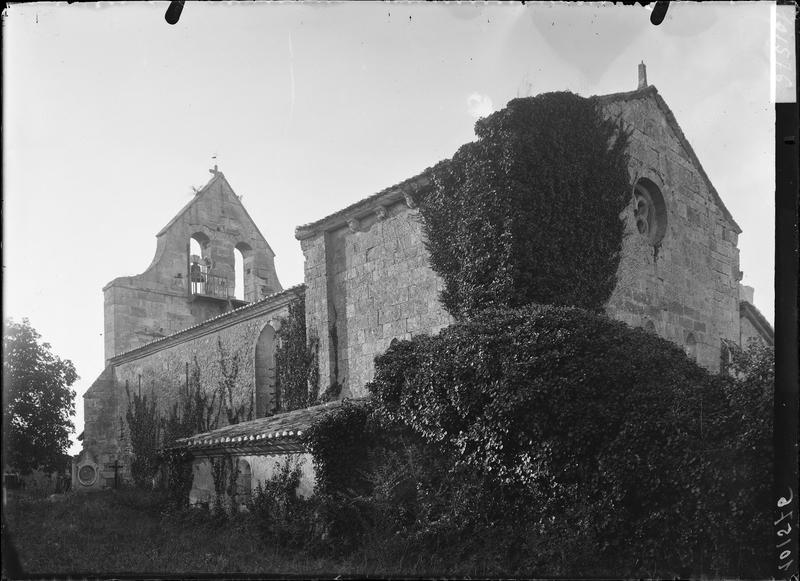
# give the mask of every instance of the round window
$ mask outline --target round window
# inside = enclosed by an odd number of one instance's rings
[[[81,484],[85,486],[91,486],[95,481],[97,477],[97,471],[95,467],[90,465],[83,465],[78,471],[78,478]]]
[[[652,245],[658,245],[663,238],[666,231],[666,210],[663,197],[657,186],[649,180],[643,179],[637,182],[634,191],[634,215],[637,229],[640,234],[648,239]]]

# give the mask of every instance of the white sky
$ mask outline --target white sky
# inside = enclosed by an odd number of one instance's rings
[[[86,4],[47,3],[12,5],[3,16],[4,317],[28,318],[59,355],[73,360],[81,377],[76,387],[80,396],[103,369],[103,286],[115,277],[141,273],[153,259],[155,235],[210,177],[208,169],[217,162],[277,254],[276,268],[284,288],[303,281],[303,257],[293,230],[413,175],[449,156],[473,137],[474,120],[518,96],[565,89],[587,96],[636,89],[638,62],[646,62],[649,80],[666,100],[731,213],[744,230],[739,243],[744,283],[756,287],[755,304],[772,322],[774,294],[774,109],[769,100],[769,3],[671,3],[663,25],[651,26],[648,11],[638,6],[514,3],[491,5],[354,3],[330,5],[187,2],[178,25],[169,26],[163,18],[168,2]],[[79,396],[75,436],[82,430],[83,404]]]

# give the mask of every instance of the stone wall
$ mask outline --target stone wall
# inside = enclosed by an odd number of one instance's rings
[[[320,377],[341,384],[343,396],[366,396],[364,386],[374,375],[373,358],[387,349],[393,338],[410,338],[416,334],[434,334],[452,321],[437,299],[443,282],[429,267],[417,210],[409,207],[405,200],[382,204],[374,211],[349,224],[302,239],[301,244],[306,260],[306,326],[320,337],[320,354],[328,353],[328,361],[320,356]]]
[[[157,234],[157,246],[154,260],[141,275],[115,278],[104,288],[105,316],[104,342],[106,360],[152,341],[202,322],[247,302],[253,302],[282,289],[275,272],[273,252],[221,172],[217,172],[207,185]],[[211,260],[215,286],[214,297],[202,295],[211,293],[193,293],[190,278],[190,241],[193,237],[201,243],[202,258]],[[242,251],[244,272],[243,301],[227,300],[227,295],[235,299],[235,247]]]
[[[279,330],[281,319],[287,317],[289,304],[304,292],[302,287],[295,287],[256,303],[241,308],[204,323],[111,359],[107,368],[84,396],[86,419],[84,434],[84,451],[103,467],[117,459],[124,465],[123,476],[129,477],[129,456],[131,452],[128,426],[125,418],[128,405],[128,397],[138,393],[156,401],[159,415],[166,418],[175,404],[180,404],[186,391],[187,378],[199,377],[199,388],[210,397],[216,397],[215,412],[211,419],[217,424],[208,428],[221,427],[228,423],[225,407],[244,408],[240,422],[255,418],[256,389],[262,390],[267,401],[265,411],[271,413],[274,408],[274,381],[269,385],[256,385],[256,346],[262,331],[269,325],[272,329]],[[224,398],[225,406],[220,409],[219,402]]]
[[[747,318],[743,317],[741,321],[741,326],[740,343],[743,348],[746,348],[753,343],[761,345],[765,344],[762,334],[756,326]]]
[[[301,480],[296,492],[298,496],[307,498],[313,494],[316,477],[311,454],[307,453],[300,454],[250,455],[234,456],[237,462],[244,461],[249,464],[251,471],[251,490],[255,490],[256,486],[269,480],[277,472],[277,468],[288,461],[299,460],[301,471]],[[192,486],[189,498],[190,505],[207,503],[210,508],[215,504],[215,494],[211,459],[206,457],[193,459],[193,466]]]
[[[665,206],[663,236],[656,245],[639,231],[635,215],[636,205],[633,194],[631,204],[622,214],[626,229],[617,286],[606,308],[609,316],[635,326],[644,326],[685,348],[702,366],[718,371],[722,338],[739,341],[738,281],[740,277],[737,240],[740,230],[725,209],[671,113],[652,86],[640,91],[600,98],[607,116],[623,120],[631,132],[630,154],[631,185],[645,179],[659,190]],[[393,338],[407,338],[417,333],[434,333],[452,321],[437,300],[443,283],[429,267],[415,202],[430,186],[425,172],[296,231],[305,256],[307,327],[320,338],[320,378],[342,384],[344,395],[365,395],[364,386],[373,376],[373,358],[385,350]]]
[[[696,353],[697,362],[713,371],[719,369],[721,338],[739,342],[738,282],[739,274],[738,226],[727,216],[711,192],[691,154],[675,133],[658,101],[652,94],[643,97],[606,103],[606,111],[609,116],[623,119],[632,131],[630,149],[630,171],[632,184],[643,178],[656,185],[663,196],[666,207],[666,231],[659,247],[655,247],[636,229],[633,200],[623,215],[627,225],[617,286],[607,306],[608,315],[634,326],[652,326],[658,334]]]
[[[115,385],[113,367],[107,366],[84,395],[84,417],[83,450],[74,461],[73,490],[103,489],[109,481],[113,481],[114,475],[113,463],[117,457],[120,429],[118,418],[118,395]],[[77,478],[77,472],[85,463],[93,467],[100,473],[90,486],[82,485]]]

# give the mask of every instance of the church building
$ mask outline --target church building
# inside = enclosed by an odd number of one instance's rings
[[[317,341],[320,391],[336,385],[339,399],[365,397],[365,384],[374,377],[373,358],[387,349],[393,339],[435,333],[453,321],[437,300],[443,282],[429,266],[417,208],[431,188],[430,169],[349,205],[333,214],[298,227],[295,234],[305,257],[304,283],[284,290],[274,270],[274,253],[223,174],[215,166],[211,179],[157,235],[156,257],[141,275],[114,279],[105,288],[105,369],[84,396],[85,418],[82,453],[74,460],[74,488],[88,490],[112,486],[116,478],[129,476],[131,445],[125,416],[132,393],[152,396],[164,414],[176,404],[193,379],[208,393],[226,384],[231,405],[246,412],[234,426],[222,421],[216,429],[179,441],[195,457],[194,501],[207,501],[211,493],[209,459],[226,453],[238,458],[245,489],[270,475],[276,457],[298,453],[304,462],[303,494],[313,489],[313,465],[300,440],[304,429],[335,402],[275,415],[275,334],[293,302],[304,296],[307,335]],[[738,240],[741,230],[709,178],[667,104],[654,86],[647,84],[644,65],[640,65],[637,90],[596,97],[607,117],[620,120],[631,133],[629,146],[630,204],[621,217],[627,226],[616,287],[605,308],[609,317],[646,329],[677,344],[700,365],[716,373],[730,345],[745,345],[750,341],[774,344],[772,327],[753,305],[753,288],[741,286]]]

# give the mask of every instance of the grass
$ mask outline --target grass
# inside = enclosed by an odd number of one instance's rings
[[[157,575],[216,574],[335,575],[353,571],[353,564],[291,553],[265,542],[247,518],[230,519],[216,518],[200,510],[164,514],[164,499],[157,494],[131,490],[121,490],[82,494],[71,494],[57,501],[10,493],[4,511],[8,533],[7,538],[16,549],[23,575]],[[13,576],[4,566],[4,578]]]

